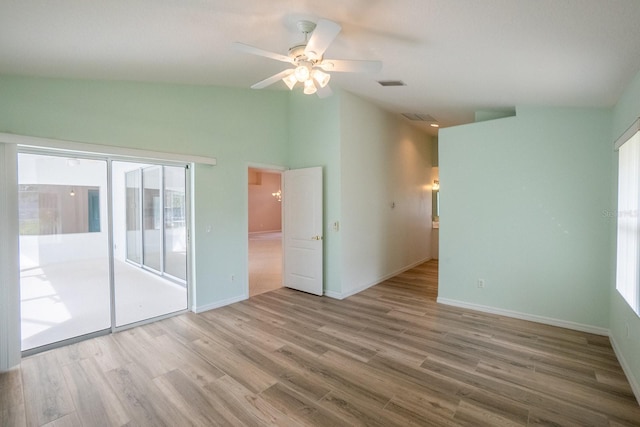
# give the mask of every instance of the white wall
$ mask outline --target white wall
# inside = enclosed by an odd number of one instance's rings
[[[341,100],[341,142],[340,146],[342,262],[342,296],[347,296],[362,290],[414,265],[431,258],[431,229],[432,201],[431,186],[432,150],[430,137],[397,115],[389,113],[349,93],[343,93]]]

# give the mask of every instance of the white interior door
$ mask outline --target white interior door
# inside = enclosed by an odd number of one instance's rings
[[[283,199],[284,217],[283,226],[284,248],[284,286],[317,295],[323,295],[323,242],[322,167],[317,167],[301,169],[289,170],[284,172],[283,187]]]

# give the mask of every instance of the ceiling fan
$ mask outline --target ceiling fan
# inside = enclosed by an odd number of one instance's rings
[[[328,20],[320,19],[317,24],[306,20],[298,21],[297,28],[304,34],[304,41],[291,47],[286,55],[271,52],[239,42],[234,43],[234,47],[240,51],[292,64],[295,67],[287,69],[251,86],[252,89],[262,89],[282,79],[291,91],[299,82],[303,85],[305,94],[316,94],[321,98],[329,96],[333,93],[328,85],[331,76],[327,72],[378,72],[382,66],[381,61],[327,59],[323,56],[326,50],[341,30],[341,25]]]

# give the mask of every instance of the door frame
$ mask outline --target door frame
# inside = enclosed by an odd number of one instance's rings
[[[192,187],[194,183],[192,174],[193,164],[160,160],[154,160],[135,158],[109,157],[108,166],[109,225],[110,253],[111,290],[112,310],[112,323],[111,332],[118,332],[178,315],[192,310],[195,287],[193,280],[193,253],[196,247],[192,244],[191,233],[193,219],[192,214],[195,201],[191,199],[193,192]],[[147,167],[159,167],[161,180],[160,197],[164,200],[164,166],[184,168],[185,180],[185,210],[186,232],[186,277],[184,281],[164,271],[165,246],[164,241],[164,203],[161,201],[161,219],[162,227],[161,238],[162,242],[161,249],[161,272],[144,265],[144,256],[143,241],[141,241],[141,263],[137,264],[128,260],[125,253],[125,262],[142,269],[163,279],[184,286],[187,293],[187,304],[185,309],[172,312],[122,325],[117,326],[115,309],[116,305],[115,292],[115,264],[113,233],[113,219],[111,214],[113,206],[112,198],[113,194],[113,166],[113,162],[143,164]],[[141,191],[139,196],[142,210],[144,209],[142,202],[142,193],[144,186],[143,167],[140,168]],[[141,216],[141,240],[144,234],[143,218]]]

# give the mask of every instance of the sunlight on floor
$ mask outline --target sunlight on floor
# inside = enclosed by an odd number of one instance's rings
[[[108,258],[95,259],[51,264],[34,268],[31,263],[26,262],[21,275],[22,350],[29,349],[93,332],[111,328],[110,294]],[[115,260],[116,321],[119,326],[182,310],[187,308],[187,292],[185,287],[121,261]]]
[[[35,335],[47,330],[72,318],[66,306],[61,300],[60,296],[48,280],[42,269],[38,268],[31,268],[22,272],[21,277],[21,296],[22,336],[23,340],[28,340]]]

